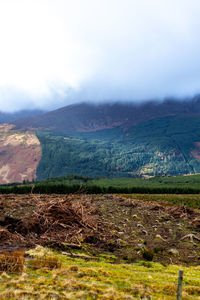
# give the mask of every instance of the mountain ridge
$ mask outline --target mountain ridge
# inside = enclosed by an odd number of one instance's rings
[[[19,119],[25,118],[26,117],[30,117],[37,116],[44,113],[44,111],[43,110],[35,109],[33,110],[22,110],[15,112],[6,112],[0,111],[0,124],[13,121]]]
[[[79,104],[75,104],[63,107],[53,111],[47,112],[38,116],[20,119],[13,122],[17,129],[25,128],[26,129],[50,129],[55,130],[80,131],[92,131],[121,126],[127,128],[135,125],[141,122],[147,121],[156,118],[171,115],[200,115],[200,96],[197,96],[189,100],[178,101],[174,100],[166,100],[162,102],[151,101],[140,104],[128,102],[124,103],[118,102],[114,103],[94,104],[84,102]]]

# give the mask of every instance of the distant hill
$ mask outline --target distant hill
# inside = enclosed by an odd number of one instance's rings
[[[147,102],[142,104],[124,103],[100,104],[96,105],[85,103],[71,105],[37,116],[30,118],[19,119],[13,123],[18,129],[23,128],[32,129],[50,129],[55,130],[80,131],[92,131],[121,126],[124,128],[130,127],[139,123],[163,116],[182,115],[200,115],[200,95],[188,101],[183,101],[167,100],[163,102]]]
[[[36,116],[40,115],[44,113],[44,111],[38,110],[23,110],[16,112],[12,113],[8,113],[2,112],[0,110],[0,124],[3,123],[23,118]]]

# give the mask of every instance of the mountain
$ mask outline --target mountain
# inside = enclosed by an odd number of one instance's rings
[[[145,177],[161,175],[175,175],[200,173],[200,97],[198,96],[192,99],[182,101],[168,100],[161,102],[149,102],[141,104],[118,103],[95,105],[84,103],[68,106],[36,116],[22,118],[0,126],[0,183],[37,179],[39,180],[50,177],[62,176],[68,174],[77,174],[90,176],[125,177]]]
[[[153,101],[140,104],[128,103],[108,103],[96,105],[85,103],[70,105],[35,117],[29,118],[19,119],[12,123],[19,129],[49,129],[56,130],[79,131],[92,131],[121,126],[124,128],[130,127],[139,123],[156,118],[171,115],[196,115],[200,114],[200,95],[188,101],[183,101],[167,100],[163,102],[157,102]]]
[[[44,111],[38,110],[23,110],[16,112],[12,113],[8,113],[2,112],[0,110],[0,124],[3,123],[22,118],[29,117],[37,116],[44,113]]]

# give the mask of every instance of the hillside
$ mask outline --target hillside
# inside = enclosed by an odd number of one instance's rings
[[[33,132],[27,131],[20,132],[14,130],[13,125],[3,124],[0,127],[0,183],[18,182],[22,182],[24,180],[32,180],[36,178],[36,170],[41,157],[41,148],[40,143],[37,137]]]
[[[63,176],[67,174],[77,174],[95,177],[99,176],[114,177],[144,177],[166,175],[194,174],[200,172],[200,98],[197,97],[187,101],[179,101],[149,102],[138,105],[129,103],[119,103],[95,105],[83,103],[69,106],[37,116],[11,121],[10,125],[4,124],[5,128],[0,131],[1,145],[1,172],[0,183],[19,181],[35,178],[39,180],[50,177]],[[19,156],[18,147],[13,147],[11,152],[6,143],[13,134],[22,135],[32,134],[42,153],[34,159],[35,146],[30,143]],[[18,176],[7,175],[7,169],[13,170]],[[11,126],[7,134],[3,134],[7,126]],[[25,143],[22,138],[21,144]],[[12,161],[16,163],[13,166]]]
[[[119,127],[99,131],[83,133],[60,131],[37,131],[36,133],[41,145],[43,154],[37,169],[37,175],[38,179],[60,176],[67,174],[78,174],[90,176],[122,177],[147,176],[151,176],[167,174],[169,175],[192,174],[200,172],[200,149],[199,145],[200,139],[200,117],[183,117],[175,116],[154,119],[126,129]]]

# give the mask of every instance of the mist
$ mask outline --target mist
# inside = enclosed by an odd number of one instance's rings
[[[0,2],[0,37],[1,41],[0,54],[0,110],[9,112],[24,109],[42,109],[49,110],[70,104],[85,101],[96,102],[111,101],[131,101],[140,102],[146,100],[162,100],[169,97],[184,98],[200,93],[200,20],[199,16],[200,6],[199,0],[86,0],[7,0]]]

